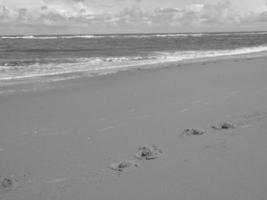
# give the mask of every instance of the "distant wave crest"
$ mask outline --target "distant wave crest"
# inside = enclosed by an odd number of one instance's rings
[[[39,36],[35,35],[15,36],[0,36],[0,39],[6,39],[4,40],[11,39],[18,39],[39,40],[45,40],[54,39],[52,40],[59,39],[89,39],[110,38],[114,38],[118,39],[129,38],[173,38],[178,37],[176,38],[183,37],[201,37],[214,35],[215,36],[232,36],[253,35],[267,35],[267,32],[237,32],[235,33],[177,33],[157,34],[117,34],[97,35],[93,35],[95,34],[89,35],[59,35]]]
[[[80,35],[64,36],[37,36],[31,35],[29,36],[4,36],[0,37],[0,39],[24,39],[41,40],[58,39],[72,39],[79,38],[83,39],[82,38],[86,39],[95,38],[99,36],[89,35]]]
[[[204,34],[197,33],[193,33],[191,34],[137,34],[117,35],[73,35],[49,36],[32,36],[34,35],[28,36],[4,36],[0,37],[0,39],[14,39],[18,40],[19,39],[38,40],[44,40],[67,39],[91,39],[110,38],[120,39],[129,38],[159,38],[178,37],[200,37],[204,35]]]

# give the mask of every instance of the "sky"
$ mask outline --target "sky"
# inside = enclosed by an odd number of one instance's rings
[[[38,34],[83,34],[106,33],[125,33],[178,32],[200,32],[245,31],[267,31],[267,0],[0,0],[0,35],[21,34],[27,35]]]

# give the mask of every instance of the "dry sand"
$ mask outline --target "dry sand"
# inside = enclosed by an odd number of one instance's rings
[[[86,79],[74,80],[50,84],[55,88],[36,91],[20,92],[0,96],[0,179],[9,178],[12,182],[11,186],[0,186],[0,199],[11,200],[158,200],[166,199],[197,200],[267,200],[267,144],[267,70],[266,66],[267,58],[247,59],[216,61],[158,69],[137,70]],[[160,157],[152,160],[137,160],[140,165],[118,173],[110,169],[110,165],[126,160],[135,160],[135,155],[140,145],[155,145],[164,151]],[[236,125],[235,129],[223,130],[216,130],[211,127],[225,121],[230,122]],[[205,130],[203,135],[183,135],[183,131],[190,128]],[[26,85],[22,87],[34,87]]]

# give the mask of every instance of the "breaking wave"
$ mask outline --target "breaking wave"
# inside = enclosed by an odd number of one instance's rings
[[[31,35],[29,36],[4,36],[0,37],[0,39],[30,39],[41,40],[58,39],[73,39],[78,38],[83,39],[83,38],[85,39],[96,38],[101,36],[89,35],[77,35],[67,36],[69,35],[63,36],[64,35],[60,36],[37,36]]]
[[[100,74],[112,72],[113,73],[120,70],[124,70],[136,67],[139,67],[156,64],[172,62],[187,61],[199,59],[205,59],[224,56],[231,56],[263,52],[267,52],[267,46],[258,46],[256,47],[243,48],[228,50],[221,50],[199,51],[190,51],[168,52],[154,52],[149,55],[145,56],[136,56],[114,57],[95,57],[85,58],[59,59],[61,58],[50,60],[30,60],[9,61],[0,63],[0,80],[9,80],[47,76],[86,72]]]
[[[228,36],[257,35],[267,35],[267,32],[234,32],[230,33],[177,33],[157,34],[115,34],[99,35],[95,34],[89,35],[54,35],[44,36],[38,35],[40,36],[34,35],[14,36],[0,36],[0,39],[6,39],[4,40],[11,39],[19,39],[38,40],[45,40],[54,39],[52,40],[59,39],[87,39],[108,38],[114,38],[118,39],[129,38],[160,38],[191,37],[200,37],[213,35],[216,36]]]

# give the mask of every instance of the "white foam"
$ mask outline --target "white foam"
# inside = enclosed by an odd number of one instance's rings
[[[167,34],[141,34],[125,35],[113,35],[113,37],[130,38],[156,38],[154,37],[158,38],[162,38],[179,37],[200,37],[205,35],[206,34],[198,33],[169,33]]]
[[[0,38],[2,39],[35,39],[35,36],[30,35],[28,36],[4,36]]]
[[[267,35],[267,32],[261,31],[263,32],[231,32],[227,33],[229,32],[221,33],[207,33],[203,35],[208,35],[223,36],[232,36],[230,35],[236,36],[251,35]]]
[[[88,39],[102,37],[102,36],[88,35],[76,35],[72,36],[58,36],[58,39],[73,39],[77,38],[84,39]]]
[[[69,35],[63,36],[65,35],[55,36],[35,36],[31,35],[27,36],[4,36],[0,37],[0,39],[35,39],[40,40],[59,39],[86,39],[105,38],[114,38],[118,39],[123,38],[152,38],[157,37],[155,38],[159,38],[182,37],[200,37],[205,35],[207,34],[201,33],[175,33],[171,34],[136,34],[108,35]]]
[[[229,36],[234,35],[232,36],[251,35],[267,35],[267,32],[223,32],[221,33],[173,33],[145,34],[120,34],[108,35],[110,34],[104,35],[61,35],[55,36],[51,35],[47,36],[36,36],[32,35],[16,36],[1,36],[0,39],[46,39],[44,40],[53,39],[85,39],[106,38],[117,38],[115,39],[124,38],[151,38],[155,37],[159,38],[182,37],[198,37],[214,35],[215,36]]]
[[[86,35],[80,35],[64,36],[35,36],[31,35],[29,36],[4,36],[0,37],[0,39],[32,39],[41,40],[58,39],[70,39],[81,38],[88,39],[100,37],[102,36]]]
[[[0,66],[0,80],[10,80],[48,76],[58,75],[82,72],[96,73],[100,74],[113,73],[120,70],[126,70],[134,67],[150,65],[162,63],[175,62],[191,60],[214,58],[215,57],[234,56],[254,53],[267,52],[267,46],[259,46],[257,47],[250,47],[237,49],[227,50],[193,51],[167,52],[157,52],[148,56],[144,56],[106,57],[100,57],[82,58],[74,59],[73,62],[65,62],[37,63],[27,65],[27,67],[23,66],[7,66],[9,65]]]
[[[247,54],[258,53],[267,51],[267,46],[259,46],[255,47],[249,47],[236,49],[226,50],[222,50],[202,51],[186,51],[182,52],[166,53],[162,58],[163,60],[174,61],[178,61],[195,59],[206,58],[216,57],[227,56],[231,56]]]

